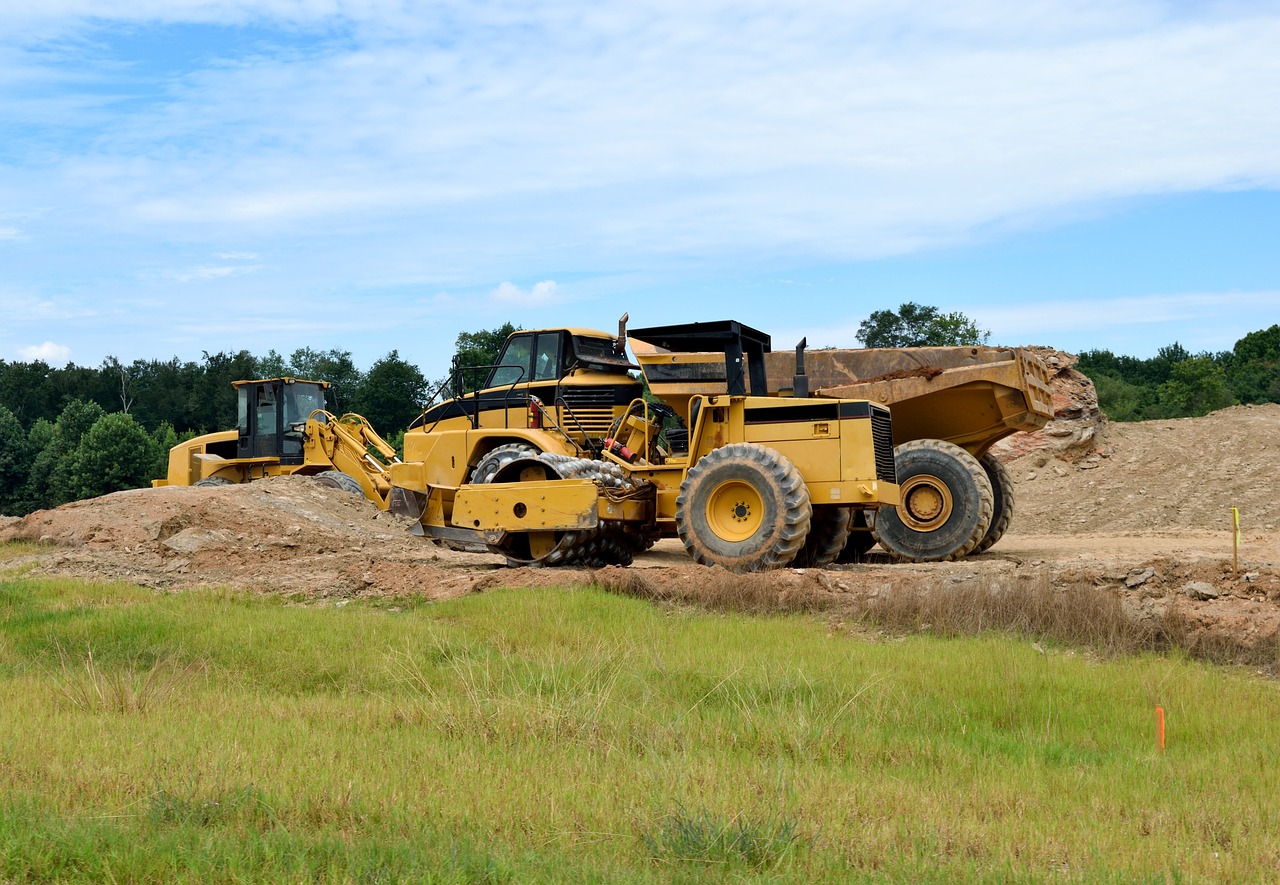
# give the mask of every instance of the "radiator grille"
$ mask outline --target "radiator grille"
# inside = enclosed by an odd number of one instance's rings
[[[896,483],[896,472],[891,421],[889,410],[872,404],[871,411],[872,434],[875,451],[876,473],[878,480]]]
[[[580,432],[591,438],[603,437],[610,433],[615,417],[612,409],[578,408],[562,409],[561,427],[569,433]]]
[[[588,386],[575,387],[565,386],[560,389],[560,399],[570,407],[577,411],[580,407],[584,408],[597,407],[610,408],[614,405],[617,394],[613,387],[603,386],[592,387]]]
[[[609,433],[616,418],[615,407],[616,391],[609,387],[566,387],[561,389],[560,403],[562,416],[561,425],[568,433],[580,432],[591,438],[602,438]]]

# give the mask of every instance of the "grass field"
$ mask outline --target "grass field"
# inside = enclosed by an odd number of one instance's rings
[[[353,602],[342,607],[308,608],[238,593],[159,594],[139,588],[13,578],[0,581],[0,882],[130,882],[921,881],[1269,881],[1280,871],[1280,688],[1249,673],[1159,654],[1102,661],[1083,651],[997,635],[953,639],[883,636],[866,627],[833,627],[813,617],[755,617],[671,608],[595,590],[499,591],[434,605]],[[1156,748],[1154,707],[1167,711],[1168,749]]]

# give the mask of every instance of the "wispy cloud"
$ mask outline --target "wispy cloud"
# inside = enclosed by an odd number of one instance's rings
[[[292,226],[302,221],[406,215],[437,225],[455,214],[474,223],[500,223],[493,211],[524,222],[501,231],[514,249],[539,250],[569,240],[630,257],[708,249],[855,258],[903,252],[963,236],[978,226],[1080,202],[1133,194],[1280,182],[1280,118],[1266,110],[1280,105],[1280,18],[1158,15],[1147,3],[1086,4],[1079,10],[988,0],[941,13],[923,5],[812,4],[801,15],[767,4],[714,4],[679,10],[657,1],[606,15],[567,2],[517,8],[488,4],[443,4],[447,16],[422,16],[416,4],[359,5],[215,2],[123,4],[102,15],[97,4],[67,2],[60,21],[92,12],[99,20],[265,22],[284,28],[327,23],[350,29],[356,40],[320,44],[308,54],[257,54],[189,73],[161,100],[131,110],[107,125],[91,158],[66,157],[66,176],[100,212],[126,197],[141,224]],[[384,30],[394,22],[405,26],[397,40]]]
[[[496,301],[503,304],[527,306],[542,306],[560,301],[561,297],[560,289],[554,280],[545,280],[534,284],[530,289],[524,289],[508,281],[504,281],[491,292],[491,297]]]

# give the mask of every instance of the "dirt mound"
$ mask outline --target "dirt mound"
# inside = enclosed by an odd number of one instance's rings
[[[1239,509],[1244,531],[1273,533],[1280,522],[1280,498],[1276,493],[1275,459],[1280,453],[1280,405],[1235,406],[1200,418],[1109,424],[1089,455],[1072,464],[1039,451],[1007,463],[1016,484],[1017,505],[1014,525],[1019,533],[1041,534],[1174,532],[1187,529],[1227,532],[1231,526],[1233,506]]]
[[[0,530],[0,540],[35,540],[60,547],[54,555],[40,557],[36,571],[133,582],[148,586],[171,588],[229,585],[267,592],[303,592],[317,596],[416,593],[438,598],[469,592],[477,581],[471,575],[455,581],[437,574],[443,561],[469,566],[492,565],[495,558],[438,550],[408,533],[409,523],[380,511],[363,498],[318,483],[308,477],[284,477],[212,488],[170,487],[125,491],[32,514]]]

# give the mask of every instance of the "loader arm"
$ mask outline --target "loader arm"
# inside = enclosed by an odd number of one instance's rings
[[[353,477],[361,486],[366,496],[383,510],[388,509],[388,498],[391,486],[389,466],[400,461],[395,451],[372,427],[365,417],[352,413],[345,414],[339,418],[326,411],[318,410],[308,418],[306,434],[307,446],[324,458],[308,458],[308,460],[327,460],[336,469]]]

